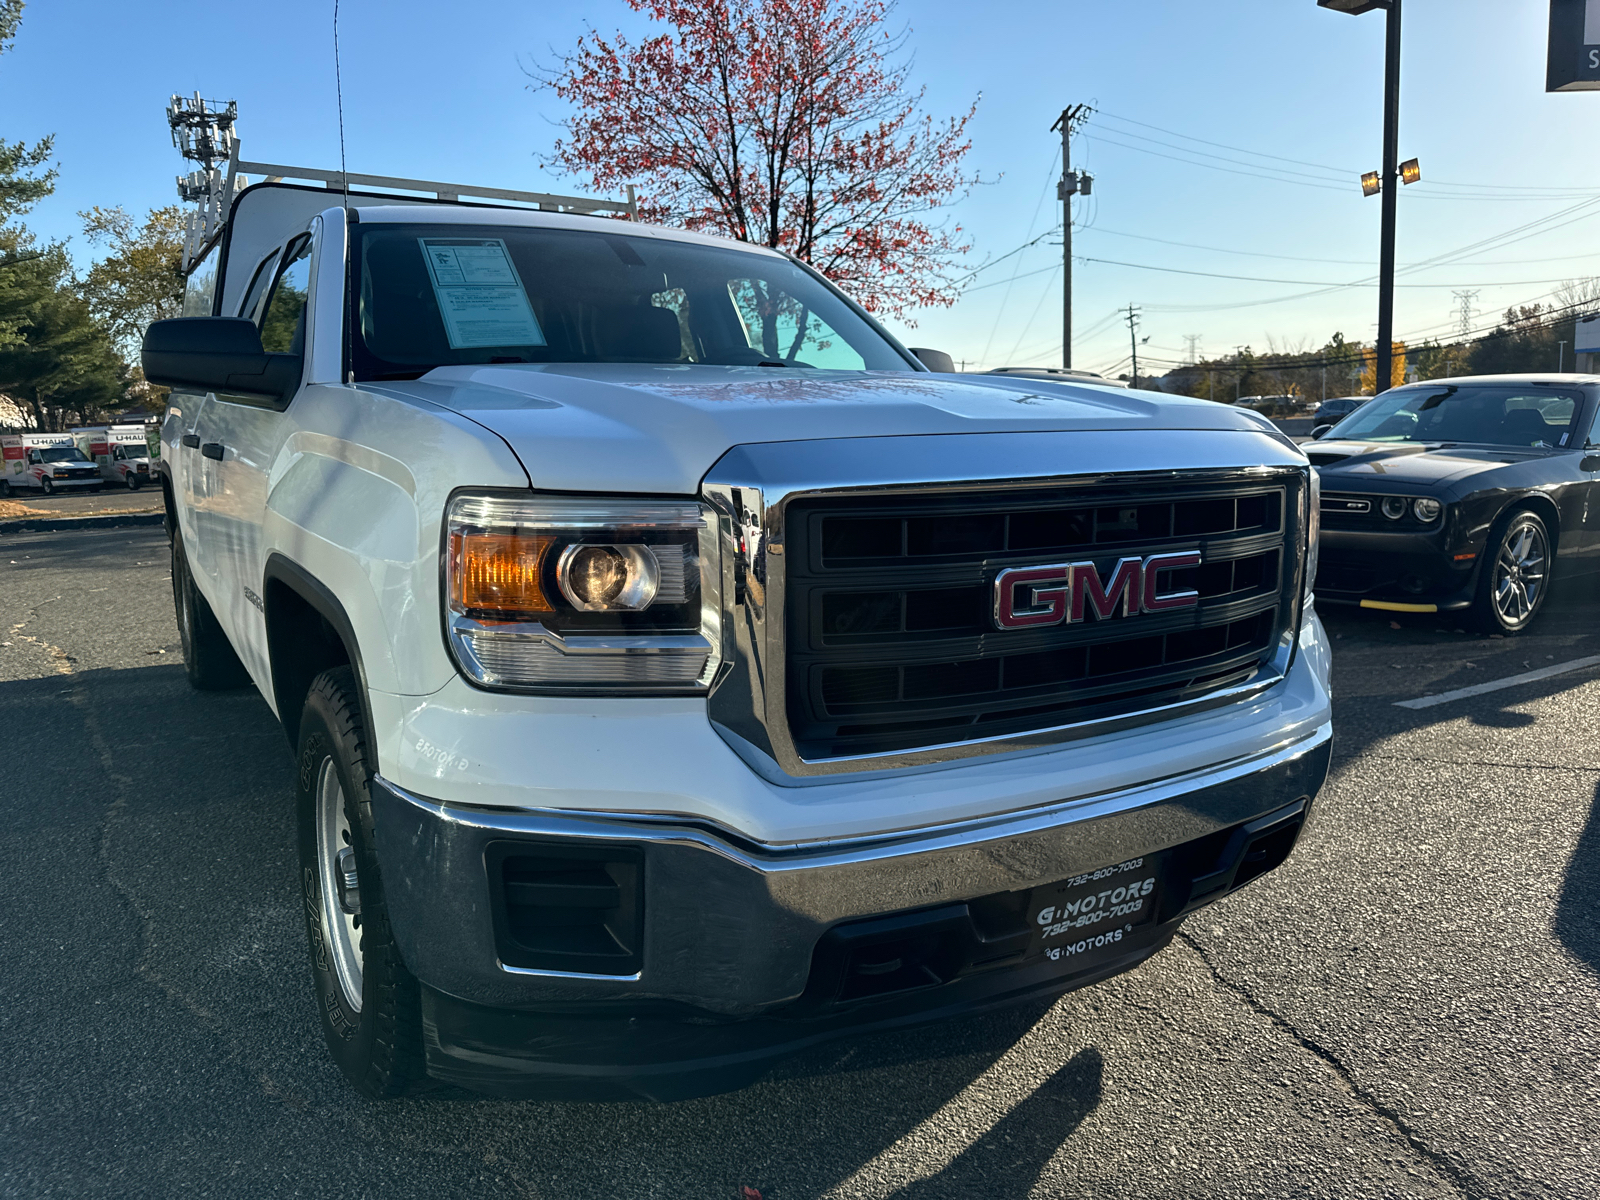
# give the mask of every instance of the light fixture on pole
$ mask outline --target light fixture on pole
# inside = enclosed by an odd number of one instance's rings
[[[1386,11],[1386,35],[1383,143],[1383,159],[1377,192],[1382,196],[1382,228],[1380,246],[1378,330],[1376,352],[1375,394],[1386,390],[1392,379],[1394,277],[1395,273],[1396,182],[1401,176],[1397,163],[1400,62],[1401,0],[1317,0],[1318,6],[1357,16],[1378,8]],[[1374,194],[1365,175],[1363,181],[1363,195]]]

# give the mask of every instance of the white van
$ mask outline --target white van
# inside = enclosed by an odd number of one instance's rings
[[[103,486],[100,470],[89,456],[79,449],[72,433],[27,433],[0,434],[0,451],[3,455],[4,474],[0,481],[0,497],[8,496],[15,490],[26,489],[39,490],[48,495],[58,491],[99,491]]]
[[[122,483],[130,490],[136,490],[153,480],[150,449],[145,427],[139,424],[76,428],[72,431],[77,447],[96,462],[102,480]]]

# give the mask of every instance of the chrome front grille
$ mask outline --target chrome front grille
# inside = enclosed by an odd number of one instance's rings
[[[866,438],[736,447],[708,475],[702,493],[721,513],[725,667],[710,691],[710,719],[749,764],[776,781],[931,763],[1054,743],[1240,700],[1281,680],[1292,658],[1301,600],[1309,471],[1290,448],[1263,436],[1194,432],[1176,435],[1081,432]],[[1048,566],[1090,589],[1116,583],[1128,561],[1152,572],[1151,590],[1121,606],[1095,598],[1079,620],[1015,628],[996,610],[1007,579]],[[1095,462],[1097,470],[1075,474],[1064,467]],[[1172,556],[1197,554],[1200,563],[1177,565]],[[1259,465],[1238,466],[1240,455],[1260,455]]]

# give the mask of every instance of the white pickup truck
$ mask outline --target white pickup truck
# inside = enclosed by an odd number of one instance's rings
[[[159,457],[185,666],[197,688],[255,685],[275,711],[297,756],[301,881],[317,1002],[332,1055],[357,1089],[394,1096],[440,1080],[499,1095],[680,1098],[743,1086],[785,1054],[836,1037],[1056,995],[1132,968],[1167,945],[1187,915],[1278,866],[1292,850],[1326,774],[1330,747],[1329,648],[1312,606],[1318,479],[1299,450],[1258,415],[1217,404],[1073,382],[934,372],[806,264],[765,249],[583,212],[582,201],[534,196],[541,208],[357,195],[270,181],[244,190],[192,275],[191,316],[151,325],[143,346],[146,377],[174,388]]]

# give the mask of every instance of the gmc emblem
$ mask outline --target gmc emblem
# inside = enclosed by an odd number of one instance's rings
[[[1092,561],[1003,569],[994,581],[994,621],[1000,629],[1017,629],[1083,621],[1089,609],[1102,621],[1120,613],[1126,617],[1142,612],[1161,612],[1197,605],[1198,591],[1162,591],[1160,573],[1199,566],[1203,560],[1198,550],[1119,559],[1107,585]]]

